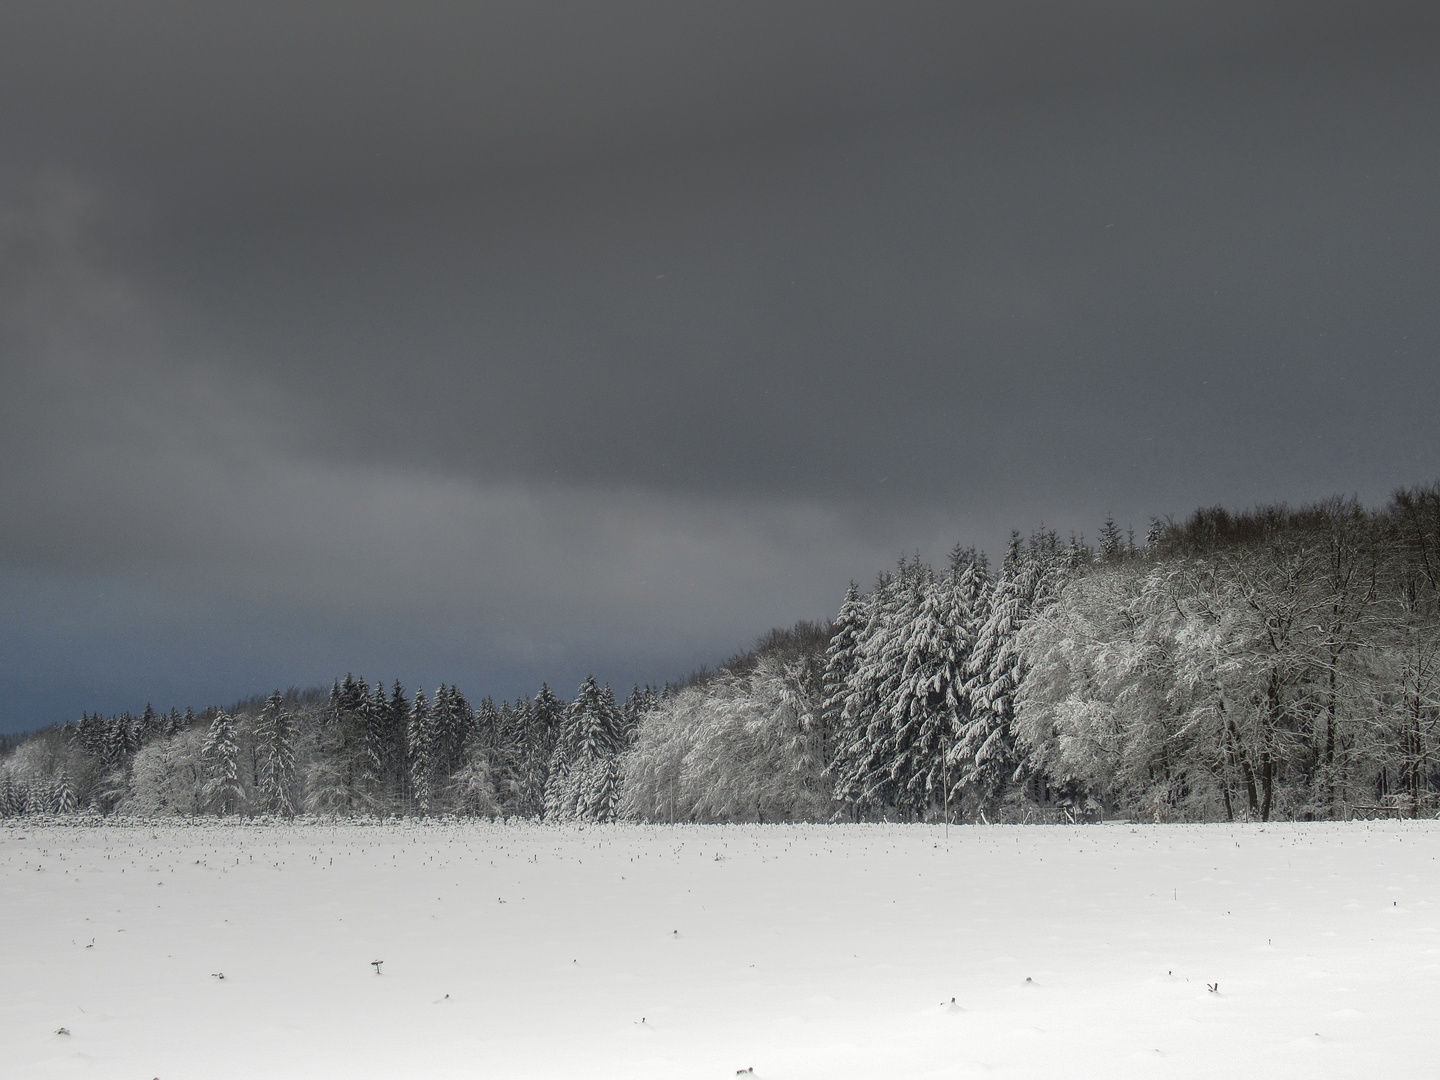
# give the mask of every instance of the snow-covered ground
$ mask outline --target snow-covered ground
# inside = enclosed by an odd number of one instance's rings
[[[371,1077],[723,1078],[753,1067],[755,1078],[1372,1076],[1433,1074],[1440,1059],[1440,824],[1427,823],[1207,826],[955,827],[904,826],[552,827],[476,823],[43,825],[0,823],[0,1075],[188,1078]]]

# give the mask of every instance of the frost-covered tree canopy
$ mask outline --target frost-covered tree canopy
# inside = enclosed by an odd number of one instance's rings
[[[997,573],[979,551],[957,547],[942,574],[911,557],[864,592],[851,583],[832,625],[801,624],[764,635],[753,650],[679,685],[631,688],[622,705],[605,682],[587,676],[568,703],[543,685],[533,699],[471,704],[457,687],[442,683],[433,694],[347,676],[325,692],[277,692],[222,710],[83,716],[78,723],[38,732],[0,757],[0,813],[273,814],[464,814],[586,820],[1076,819],[1108,812],[1168,819],[1339,817],[1356,812],[1421,814],[1435,807],[1440,786],[1440,485],[1403,491],[1379,511],[1339,498],[1297,509],[1201,510],[1185,522],[1151,522],[1143,547],[1107,520],[1097,550],[1044,529],[1013,539]]]

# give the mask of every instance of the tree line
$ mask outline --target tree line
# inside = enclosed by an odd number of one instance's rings
[[[567,703],[545,686],[532,698],[473,706],[456,687],[442,684],[433,695],[347,677],[325,692],[274,694],[220,711],[86,717],[30,736],[0,761],[0,814],[94,811],[144,814],[451,814],[589,821],[1070,820],[1120,815],[1157,820],[1260,820],[1433,812],[1440,774],[1440,484],[1400,491],[1378,510],[1339,497],[1304,506],[1200,510],[1184,521],[1153,521],[1141,543],[1107,520],[1094,545],[1044,529],[1012,540],[997,570],[975,549],[957,547],[941,570],[908,558],[863,592],[852,583],[832,624],[771,631],[749,652],[681,684],[634,689],[623,704],[592,675]]]
[[[388,687],[347,676],[328,693],[290,691],[220,709],[161,715],[148,706],[142,716],[85,714],[81,721],[37,732],[0,764],[0,814],[63,813],[84,809],[132,814],[292,815],[298,813],[354,815],[464,814],[493,816],[614,818],[618,803],[617,757],[642,713],[652,706],[656,691],[636,689],[623,705],[592,677],[585,679],[573,701],[563,702],[544,684],[534,698],[472,705],[458,688],[443,684],[431,696],[419,688],[411,696],[397,680]]]

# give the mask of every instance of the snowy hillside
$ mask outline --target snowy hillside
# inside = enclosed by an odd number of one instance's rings
[[[961,827],[867,826],[508,827],[483,823],[47,825],[14,820],[0,825],[0,1042],[7,1076],[186,1077],[507,1077],[725,1078],[752,1067],[754,1078],[1376,1076],[1424,1069],[1440,1047],[1432,1016],[1440,978],[1440,827],[1433,823],[1210,826]]]

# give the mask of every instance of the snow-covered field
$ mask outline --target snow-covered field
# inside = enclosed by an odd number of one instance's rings
[[[1372,1076],[1433,1074],[1440,1050],[1440,824],[1427,823],[1206,826],[956,827],[902,826],[553,827],[475,823],[43,825],[0,823],[0,1075],[127,1078],[428,1077],[722,1078],[753,1067],[755,1078]]]

